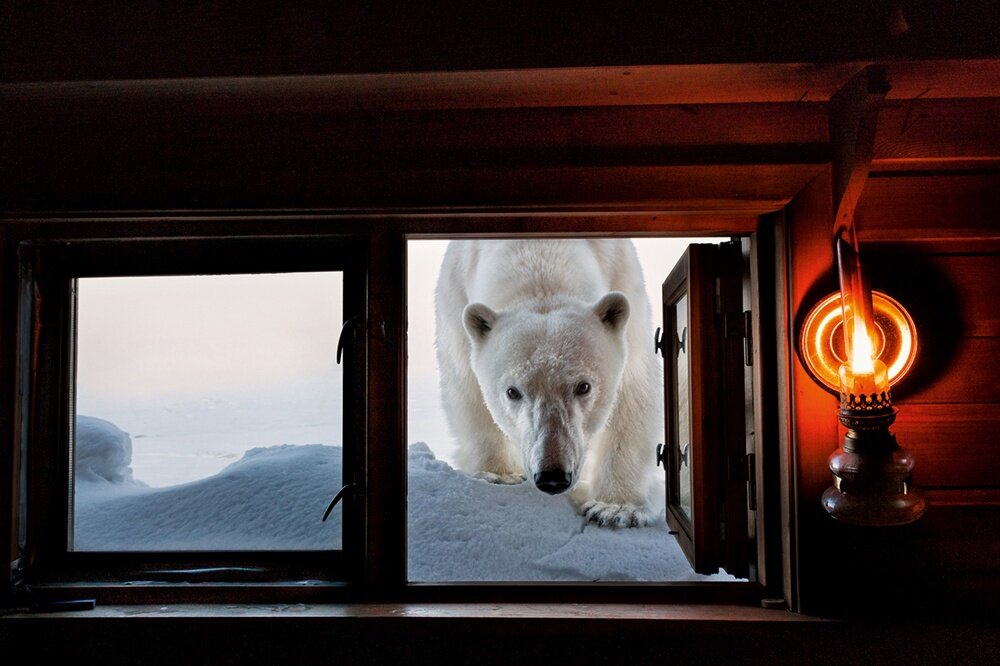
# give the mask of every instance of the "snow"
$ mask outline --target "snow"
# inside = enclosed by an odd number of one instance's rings
[[[128,484],[134,483],[132,470],[130,466],[132,457],[132,443],[129,435],[110,422],[104,420],[86,416],[79,416],[76,421],[75,470],[77,481]]]
[[[92,461],[77,471],[74,550],[82,551],[259,550],[337,549],[340,543],[341,519],[339,506],[325,523],[321,521],[324,510],[341,485],[341,447],[317,444],[256,447],[216,474],[204,479],[162,488],[150,488],[131,478],[131,443],[129,435],[107,421],[80,416],[77,431],[78,460]],[[660,581],[735,580],[725,574],[709,577],[694,575],[675,541],[663,526],[615,531],[584,524],[564,496],[550,497],[525,484],[514,486],[495,485],[467,476],[436,457],[426,444],[416,443],[409,448],[408,554],[411,581]]]
[[[413,581],[666,581],[737,580],[727,575],[704,576],[693,573],[674,537],[668,533],[665,523],[652,527],[615,530],[585,524],[565,496],[547,496],[526,483],[514,486],[493,484],[468,476],[436,458],[426,443],[414,443],[409,449],[409,579]]]
[[[332,550],[340,547],[341,513],[339,505],[325,523],[321,521],[325,509],[341,485],[341,448],[315,444],[295,446],[288,445],[249,449],[241,458],[217,474],[201,480],[164,488],[131,489],[114,495],[89,484],[77,484],[74,539],[74,550],[85,551],[276,550]]]

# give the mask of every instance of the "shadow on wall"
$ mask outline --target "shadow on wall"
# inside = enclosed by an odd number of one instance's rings
[[[916,327],[919,347],[914,364],[906,378],[893,388],[894,397],[899,400],[913,395],[937,381],[947,371],[956,355],[960,341],[965,331],[960,294],[949,277],[935,264],[933,256],[918,254],[902,247],[886,246],[868,254],[867,264],[873,288],[890,294],[905,307],[913,319]]]

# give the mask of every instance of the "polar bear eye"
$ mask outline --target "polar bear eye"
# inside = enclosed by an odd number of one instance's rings
[[[506,392],[507,397],[511,400],[515,401],[520,400],[522,396],[521,392],[517,389],[513,387],[509,387]]]
[[[586,382],[580,382],[575,388],[575,394],[580,397],[589,393],[591,389],[591,385]]]

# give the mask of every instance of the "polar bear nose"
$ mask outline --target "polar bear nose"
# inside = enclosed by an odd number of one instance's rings
[[[537,488],[546,493],[551,494],[558,494],[567,490],[572,484],[573,474],[559,469],[538,472],[534,476],[534,481]]]

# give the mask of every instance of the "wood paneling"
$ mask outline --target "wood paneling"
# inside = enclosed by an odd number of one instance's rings
[[[1000,254],[980,254],[978,255],[933,255],[928,258],[941,276],[948,281],[957,294],[961,320],[958,324],[963,337],[1000,337]]]
[[[466,73],[293,79],[129,82],[5,86],[1,109],[7,120],[0,139],[0,193],[8,209],[301,208],[305,207],[398,208],[512,206],[641,206],[671,210],[734,210],[757,214],[777,210],[799,191],[829,158],[825,104],[800,100],[808,89],[793,95],[774,70],[706,69],[710,81],[693,83],[694,70],[655,69],[643,72],[632,96],[609,107],[603,101],[607,75],[634,80],[616,70],[566,72],[561,91],[537,98],[545,83],[560,80],[561,73]],[[702,103],[662,104],[665,99],[683,99],[680,82],[704,86]],[[742,76],[754,81],[772,81],[758,94],[731,91],[726,85]],[[852,65],[819,71],[816,89],[826,92]],[[778,99],[753,103],[715,103],[727,97]],[[806,71],[784,66],[784,74],[804,77]],[[492,82],[499,87],[496,97],[484,93]]]
[[[914,475],[915,484],[920,487],[987,487],[1000,485],[1000,440],[996,437],[1000,429],[1000,406],[993,404],[944,405],[938,404],[915,404],[902,401],[897,404],[899,414],[892,429],[899,443],[915,455],[917,463]]]
[[[194,173],[181,168],[168,173],[147,171],[142,168],[117,170],[113,172],[37,173],[30,182],[2,181],[0,195],[11,209],[58,210],[262,208],[288,209],[319,208],[430,210],[528,208],[539,210],[606,210],[687,211],[758,214],[780,209],[792,194],[810,181],[822,166],[809,164],[779,165],[641,167],[482,167],[458,169],[359,170],[311,170],[304,172],[292,164],[273,171],[251,167]]]
[[[471,3],[455,0],[431,0],[421,3],[333,3],[310,0],[287,0],[278,5],[223,1],[208,4],[147,0],[119,3],[80,0],[72,3],[4,2],[0,33],[0,78],[7,80],[39,80],[283,74],[527,68],[656,63],[793,63],[832,62],[877,56],[884,59],[992,56],[996,54],[996,3],[991,0],[956,3],[910,0],[903,7],[890,3],[670,3],[643,1],[586,7],[563,1]],[[887,34],[892,10],[901,12],[894,22],[907,28],[903,34]]]
[[[997,218],[1000,207],[1000,173],[944,174],[931,175],[894,176],[874,175],[868,181],[857,210],[856,222],[862,242],[928,242],[953,239],[994,239],[1000,236],[1000,223]]]
[[[718,64],[618,67],[583,67],[552,69],[344,74],[300,76],[236,76],[223,78],[66,81],[12,84],[2,87],[6,99],[13,103],[30,101],[43,110],[56,106],[72,106],[84,113],[98,105],[149,110],[151,104],[166,102],[169,106],[182,109],[194,106],[253,103],[255,112],[317,112],[469,109],[597,106],[738,104],[747,103],[807,103],[827,101],[864,63],[844,62],[823,64]],[[988,61],[967,65],[999,69]]]
[[[391,115],[341,114],[264,114],[248,117],[233,106],[201,110],[173,109],[168,104],[135,111],[114,107],[69,117],[26,110],[15,111],[7,128],[12,135],[3,152],[9,160],[0,173],[22,184],[45,173],[71,179],[81,171],[117,176],[137,170],[167,174],[179,171],[206,175],[227,170],[264,173],[317,170],[505,167],[656,166],[711,164],[778,164],[819,163],[827,160],[825,111],[820,105],[801,105],[790,108],[737,106],[540,109],[395,113]]]
[[[867,259],[875,287],[885,289],[908,308],[916,321],[919,344],[917,362],[911,375],[894,388],[900,413],[893,429],[901,444],[913,452],[918,463],[913,477],[917,485],[966,495],[974,504],[973,489],[1000,488],[1000,454],[995,433],[1000,432],[1000,267],[997,240],[1000,236],[1000,173],[994,172],[883,174],[870,178],[859,206],[859,230],[864,241],[862,256]],[[951,136],[957,154],[974,153],[976,136],[981,142],[983,155],[996,150],[1000,116],[994,100],[984,107],[981,100],[962,100],[949,107],[922,101],[911,108],[910,130],[932,137]],[[888,125],[880,126],[882,138],[898,130],[890,123],[901,120],[890,112]],[[962,117],[988,107],[994,110],[985,118],[971,119]],[[994,125],[993,131],[977,133],[969,129],[984,123]],[[918,117],[922,111],[933,111],[927,117]]]
[[[927,386],[910,387],[900,383],[901,389],[905,388],[907,392],[901,394],[908,403],[1000,403],[1000,338],[959,338],[953,359]],[[934,359],[921,358],[919,363],[933,364]],[[922,353],[925,357],[929,353],[925,349]]]
[[[921,99],[887,100],[880,111],[875,143],[873,171],[882,168],[878,162],[888,160],[925,162],[942,159],[952,161],[962,158],[1000,158],[1000,98],[944,99]]]

